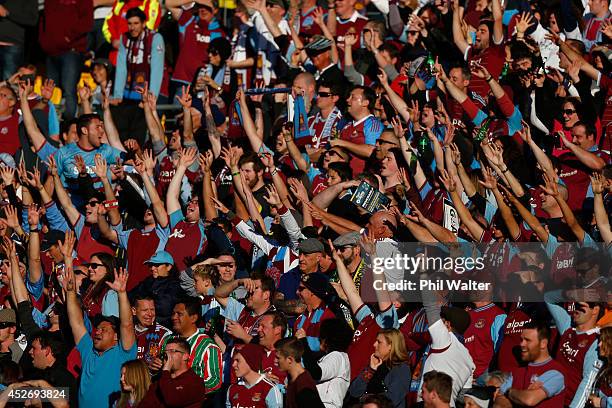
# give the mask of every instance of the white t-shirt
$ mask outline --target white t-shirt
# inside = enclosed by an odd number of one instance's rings
[[[452,378],[453,382],[452,394],[450,403],[451,407],[455,406],[454,402],[462,388],[471,388],[473,374],[475,367],[473,360],[465,346],[459,341],[455,335],[448,331],[441,318],[428,328],[432,338],[431,350],[426,359],[423,371],[424,374],[431,371],[437,371],[444,372]],[[444,350],[436,353],[435,350]]]
[[[325,407],[330,408],[342,408],[344,397],[348,390],[350,383],[350,363],[347,353],[334,351],[322,357],[318,362],[322,375],[319,383],[317,386],[318,393]]]

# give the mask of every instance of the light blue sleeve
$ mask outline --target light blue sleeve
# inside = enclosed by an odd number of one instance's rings
[[[43,294],[44,286],[44,274],[41,270],[41,274],[37,282],[31,282],[29,271],[26,278],[26,287],[28,291],[33,297],[37,302]]]
[[[179,209],[171,213],[169,217],[170,229],[172,229],[180,222],[184,220],[184,216],[181,209]]]
[[[601,408],[612,408],[612,396],[610,396],[600,395],[601,399],[600,404]]]
[[[69,229],[69,225],[67,221],[61,212],[58,208],[56,203],[52,201],[52,203],[46,210],[46,217],[49,224],[50,228],[64,232]]]
[[[595,369],[595,363],[598,359],[598,340],[595,340],[591,345],[585,356],[583,364],[583,372],[582,379],[569,407],[574,408],[582,407],[590,394],[590,390],[586,390],[590,382],[591,371]]]
[[[85,218],[84,216],[80,214],[78,219],[74,226],[74,232],[77,239],[79,239],[83,231],[85,223]]]
[[[594,241],[590,234],[589,234],[585,232],[582,244],[582,247],[589,247],[595,249],[599,249],[600,247],[597,242]]]
[[[365,144],[375,146],[376,142],[382,133],[383,129],[383,125],[378,120],[374,119],[375,120],[369,120],[369,125],[364,126],[364,140]]]
[[[561,289],[556,291],[548,292],[544,294],[544,300],[549,311],[554,320],[560,335],[561,335],[567,330],[571,327],[571,318],[568,312],[562,307],[556,304],[562,300],[562,293]]]
[[[554,253],[558,247],[559,245],[557,238],[553,235],[549,233],[548,238],[548,240],[545,245],[545,250],[548,257],[552,259]]]
[[[151,69],[150,78],[150,83],[149,90],[156,96],[158,97],[161,86],[163,74],[165,47],[161,34],[158,33],[154,34],[151,49],[151,61],[150,65]]]
[[[267,408],[282,408],[283,406],[283,399],[281,391],[279,390],[277,386],[273,386],[270,390],[267,395],[265,400]]]
[[[109,290],[104,297],[102,303],[102,316],[114,316],[119,317],[119,307],[118,294],[113,290]]]
[[[39,328],[44,329],[48,327],[47,317],[39,310],[33,306],[32,311],[32,316],[34,321]]]
[[[50,100],[48,103],[49,110],[48,117],[48,130],[49,136],[54,136],[59,135],[60,131],[60,128],[57,113],[54,105]]]
[[[227,306],[225,308],[221,308],[221,315],[228,319],[233,321],[237,321],[241,313],[245,306],[233,298],[229,297],[227,302]]]
[[[320,339],[317,337],[307,336],[306,338],[310,349],[315,352],[317,352],[321,350],[320,347]]]
[[[522,129],[522,124],[521,122],[523,118],[521,113],[519,109],[515,106],[514,105],[514,110],[511,116],[508,118],[507,123],[509,132],[508,132],[510,136],[511,136]]]
[[[544,373],[538,377],[538,381],[543,382],[543,388],[549,398],[559,394],[564,390],[564,377],[562,373],[556,370],[549,370]]]
[[[119,247],[127,250],[129,237],[133,229],[129,230],[123,230],[121,222],[119,225],[115,227],[111,227],[112,229],[116,231],[119,243]]]
[[[228,408],[232,408],[230,396],[231,386],[228,389],[226,398],[225,407]]]
[[[396,308],[392,304],[386,311],[382,311],[378,314],[377,314],[375,319],[378,326],[384,329],[392,329],[390,328],[399,329],[399,324],[398,317]]]
[[[119,40],[119,47],[115,75],[113,95],[113,99],[123,99],[123,94],[127,78],[127,52],[123,42],[122,36]]]
[[[479,109],[477,114],[475,118],[471,121],[473,122],[475,126],[480,126],[484,120],[488,117],[483,111]]]
[[[168,240],[170,234],[170,230],[169,226],[163,227],[162,227],[158,224],[156,224],[156,233],[159,239],[159,244],[157,250],[163,250],[165,247]]]
[[[494,350],[497,351],[503,339],[503,331],[505,320],[507,316],[506,314],[500,314],[495,318],[493,323],[491,327],[491,337],[493,341],[494,345]]]
[[[45,142],[41,147],[36,153],[40,160],[44,162],[48,161],[49,157],[53,155],[58,149],[50,144],[49,142]]]
[[[367,316],[372,314],[372,312],[370,308],[364,303],[358,310],[355,316],[356,319],[358,323],[361,323]]]

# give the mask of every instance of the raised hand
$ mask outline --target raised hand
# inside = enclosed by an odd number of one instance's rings
[[[209,150],[208,150],[203,154],[199,154],[198,159],[199,164],[201,169],[203,173],[208,174],[211,172],[211,168],[213,160],[213,153]]]
[[[51,79],[46,79],[43,84],[42,88],[41,89],[41,95],[43,99],[47,101],[51,99],[55,88],[55,84],[53,80]]]
[[[518,133],[521,138],[524,142],[528,144],[531,143],[532,139],[530,129],[530,125],[529,127],[528,123],[523,120],[521,121],[522,125],[522,129]]]
[[[415,206],[412,202],[409,202],[409,206],[412,212],[408,215],[405,216],[412,221],[416,222],[420,224],[423,224],[427,219],[418,208],[419,207]]]
[[[211,198],[213,201],[214,207],[219,211],[224,214],[228,214],[230,210],[220,201],[215,197],[211,197]]]
[[[87,169],[83,158],[81,155],[75,155],[74,158],[74,164],[80,175],[83,175],[87,173]]]
[[[314,20],[317,25],[322,26],[325,24],[324,19],[324,11],[321,7],[317,7],[313,12],[313,16]]]
[[[151,149],[146,149],[143,154],[143,158],[142,158],[146,169],[149,176],[152,176],[156,165],[156,158],[155,158]]]
[[[369,254],[372,258],[376,253],[376,240],[373,233],[372,229],[368,229],[367,233],[362,233],[360,237],[360,244],[363,248],[367,254]]]
[[[118,293],[122,293],[126,292],[127,283],[129,274],[128,274],[127,270],[121,267],[118,271],[116,267],[114,270],[114,282],[106,282],[109,287],[114,290]]]
[[[40,222],[40,220],[41,208],[35,204],[31,204],[28,208],[28,224],[31,226],[38,226]]]
[[[395,116],[391,119],[391,123],[396,137],[401,140],[404,136],[404,129],[400,119],[399,116]]]
[[[518,34],[519,33],[524,34],[527,30],[528,28],[534,24],[532,15],[524,11],[516,21],[516,25],[515,26]]]
[[[546,185],[540,185],[540,188],[547,194],[553,197],[557,197],[561,194],[559,192],[557,183],[553,180],[545,173],[542,176],[544,180],[545,184]]]
[[[450,176],[446,170],[442,170],[440,175],[439,178],[448,192],[455,192],[456,190],[456,184],[453,178]]]
[[[79,87],[78,90],[78,94],[81,101],[89,101],[92,95],[91,89],[86,85],[82,86],[84,87]]]
[[[289,178],[287,181],[289,185],[290,190],[297,200],[305,204],[310,201],[307,191],[302,182],[295,178]]]
[[[176,98],[179,103],[183,108],[183,109],[187,109],[191,108],[192,104],[192,96],[190,93],[190,85],[186,86],[182,86],[182,94],[181,96],[177,95]]]
[[[489,167],[483,167],[482,170],[483,180],[478,180],[478,182],[486,188],[489,189],[493,190],[497,188],[497,179],[493,176],[492,171]]]
[[[220,155],[221,158],[225,163],[228,168],[231,168],[232,156],[232,150],[229,148],[222,147]]]
[[[482,65],[478,63],[474,62],[471,66],[470,69],[471,69],[471,73],[479,78],[484,79],[488,79],[490,75],[489,71]]]
[[[95,165],[94,169],[94,173],[100,178],[102,179],[107,178],[107,172],[108,168],[106,160],[102,155],[98,154],[96,154],[94,158]]]
[[[14,180],[14,176],[15,170],[12,168],[3,164],[0,164],[0,177],[1,177],[5,187],[13,184]]]
[[[33,84],[31,84],[30,80],[26,80],[28,81],[20,81],[19,84],[19,96],[20,100],[25,101],[23,102],[27,101],[27,99],[28,95],[32,92],[33,88]]]
[[[145,177],[146,168],[145,167],[144,161],[137,157],[136,157],[134,161],[134,168],[141,177]]]
[[[15,244],[13,240],[6,236],[4,236],[2,240],[2,245],[1,245],[4,252],[7,257],[12,258],[16,257]],[[7,276],[11,276],[10,272]]]
[[[380,83],[381,84],[383,85],[388,84],[388,76],[384,69],[379,67],[379,72],[377,75],[378,78]]]
[[[53,156],[49,156],[47,163],[46,162],[48,169],[49,173],[53,176],[57,176],[58,175],[58,171],[56,162],[54,156],[52,155]]]
[[[412,100],[411,103],[411,107],[409,108],[408,109],[410,113],[410,119],[414,126],[419,126],[420,112],[419,102],[416,100]]]
[[[64,243],[58,241],[57,244],[65,260],[68,259],[72,259],[72,255],[76,239],[74,232],[68,228],[65,233]]]
[[[262,162],[266,167],[267,168],[271,168],[275,166],[273,155],[270,153],[263,153],[259,155],[260,159]]]
[[[264,195],[264,198],[271,206],[276,207],[280,207],[282,204],[280,197],[276,188],[274,185],[268,185],[265,187],[268,195]]]
[[[16,209],[11,205],[9,205],[5,207],[5,212],[7,225],[11,228],[15,229],[19,227],[20,225],[17,212]]]
[[[358,43],[358,38],[355,33],[347,33],[344,38],[344,46],[347,47],[351,47]]]
[[[455,143],[451,143],[447,146],[449,146],[449,152],[451,156],[453,163],[457,166],[461,165],[461,155],[460,151],[458,147]]]
[[[575,83],[579,82],[580,78],[579,77],[580,70],[583,64],[583,60],[582,59],[578,59],[574,61],[573,61],[567,69],[567,71],[569,75],[574,82]]]
[[[193,147],[189,148],[185,148],[181,150],[179,158],[179,166],[183,166],[186,168],[190,166],[196,159],[197,151],[197,149]]]
[[[238,165],[239,161],[242,156],[243,153],[239,150],[239,148],[235,146],[231,146],[230,149],[232,152],[230,164],[230,167],[233,168],[238,167]]]
[[[257,94],[253,95],[250,95],[250,99],[254,102],[256,103],[260,103],[263,99],[263,94]],[[256,80],[255,83],[255,88],[257,89],[261,89],[265,87],[265,82],[262,80]]]
[[[592,190],[594,194],[602,194],[604,190],[605,180],[601,173],[594,173],[590,176],[591,182]]]

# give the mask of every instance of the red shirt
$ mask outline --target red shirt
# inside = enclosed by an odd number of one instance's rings
[[[263,376],[262,376],[256,384],[248,388],[242,384],[231,384],[228,390],[228,403],[231,408],[267,408],[266,399],[269,392],[274,388],[274,384]]]
[[[565,405],[569,405],[578,388],[583,376],[583,367],[586,354],[593,342],[597,340],[599,330],[596,329],[581,333],[577,332],[575,328],[568,328],[562,335],[559,341],[559,348],[556,355],[556,359],[563,368],[563,373],[565,377]]]
[[[477,378],[487,370],[494,355],[494,346],[493,339],[491,335],[491,328],[497,316],[504,313],[502,309],[491,303],[482,307],[469,311],[471,321],[470,325],[464,334],[464,344],[470,353],[476,366],[474,373],[474,378]]]
[[[130,291],[146,278],[150,276],[150,272],[149,267],[143,263],[154,255],[159,244],[160,239],[156,232],[155,227],[151,230],[147,231],[142,231],[134,228],[129,235],[127,249],[127,256],[130,273],[128,279],[127,290]]]
[[[362,46],[361,41],[361,32],[365,25],[368,21],[368,19],[360,14],[355,10],[349,19],[342,19],[339,17],[337,17],[336,33],[336,40],[339,47],[344,45],[344,38],[346,34],[351,28],[354,30],[357,37],[357,42],[354,46],[354,48],[359,48]]]
[[[559,363],[551,358],[548,361],[537,364],[532,363],[525,367],[518,368],[512,371],[512,388],[520,390],[527,390],[532,383],[536,382],[538,376],[540,376],[548,371],[555,370],[563,373],[563,369]],[[566,376],[565,381],[566,388],[560,393],[544,400],[535,406],[542,408],[558,408],[564,406],[564,397],[568,405],[567,398],[568,394],[571,402],[573,394],[568,392],[567,385],[567,378]]]
[[[502,342],[498,351],[498,366],[501,371],[505,372],[509,372],[515,369],[519,368],[521,335],[524,326],[532,320],[530,316],[525,313],[522,309],[516,308],[508,313],[504,325]]]
[[[468,64],[472,62],[477,62],[485,67],[493,78],[499,78],[503,69],[505,61],[505,49],[503,45],[491,45],[485,49],[480,51],[476,49],[471,45],[466,52],[466,60]],[[474,76],[473,75],[470,81],[469,89],[486,99],[490,89],[485,79],[481,79]]]
[[[3,119],[0,119],[0,153],[7,153],[13,156],[21,146],[18,130],[19,124],[19,114],[16,109],[11,115]]]
[[[312,37],[316,35],[322,34],[321,28],[319,26],[315,21],[314,16],[314,12],[317,7],[316,5],[311,8],[305,12],[300,12],[300,28],[299,32],[300,36],[308,36]]]
[[[590,185],[590,175],[593,171],[578,160],[573,153],[568,153],[560,156],[559,158],[561,162],[559,176],[563,181],[568,190],[569,195],[568,200],[568,204],[573,211],[581,211],[583,203]],[[610,155],[596,148],[590,152],[605,160],[606,165],[610,163]]]

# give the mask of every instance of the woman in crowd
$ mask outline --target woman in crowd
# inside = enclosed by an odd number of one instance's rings
[[[114,262],[114,258],[110,255],[106,253],[97,253],[91,256],[90,262],[86,265],[88,266],[89,277],[83,284],[81,292],[82,294],[82,302],[87,314],[90,319],[99,314],[106,316],[118,316],[118,308],[117,293],[108,287],[107,282],[112,282],[113,278]]]
[[[370,363],[351,384],[348,391],[349,396],[356,399],[366,394],[373,394],[382,393],[392,400],[395,408],[405,408],[405,398],[410,389],[411,370],[408,364],[408,354],[405,343],[404,335],[398,329],[386,329],[380,331],[374,344],[374,352],[370,358]]]
[[[151,383],[151,380],[148,369],[143,360],[132,360],[123,364],[121,371],[121,376],[120,380],[121,386],[121,394],[119,400],[117,401],[116,408],[130,408],[138,406],[138,405],[145,395]]]
[[[598,408],[612,407],[612,327],[606,327],[600,330],[599,345],[599,358],[605,361],[603,367],[599,370],[593,391],[589,399],[593,407]]]

